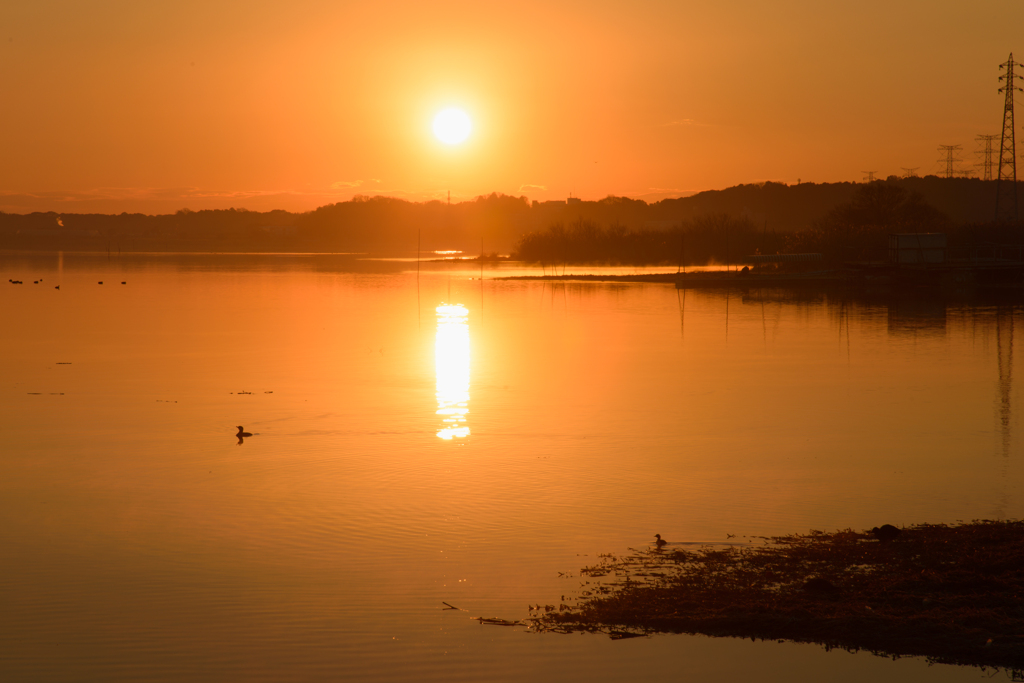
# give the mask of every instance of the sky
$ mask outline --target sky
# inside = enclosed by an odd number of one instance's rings
[[[962,144],[962,169],[976,169],[976,135],[1001,132],[1003,103],[998,77],[1010,51],[1024,60],[1024,3],[956,0],[826,2],[805,0],[628,2],[605,0],[502,3],[390,0],[370,2],[166,0],[23,0],[0,4],[0,211],[163,212],[217,208],[305,211],[359,194],[459,201],[494,192],[545,200],[614,195],[654,200],[745,183],[862,181],[869,170],[882,177],[915,167],[920,175],[940,171],[938,145]],[[472,135],[461,145],[445,145],[431,132],[432,117],[447,106],[463,109],[473,122]]]

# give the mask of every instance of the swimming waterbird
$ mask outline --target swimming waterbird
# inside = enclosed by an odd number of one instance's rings
[[[655,534],[656,539],[657,539],[655,544],[658,549],[660,549],[665,545],[667,545],[667,541],[663,540],[660,535],[661,534]]]
[[[237,426],[239,432],[235,435],[239,437],[239,438],[244,437],[248,437],[252,436],[252,434],[243,430],[243,426]]]

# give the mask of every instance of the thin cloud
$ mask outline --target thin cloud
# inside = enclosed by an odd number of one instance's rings
[[[362,186],[363,182],[362,180],[356,180],[354,181],[337,181],[331,184],[329,188],[337,190],[352,189]]]
[[[547,191],[547,187],[542,185],[530,184],[523,184],[519,187],[518,192],[522,193],[529,190]]]

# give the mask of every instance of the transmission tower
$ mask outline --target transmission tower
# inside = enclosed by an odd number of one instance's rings
[[[904,178],[911,178],[918,177],[916,171],[921,167],[906,168],[908,167],[900,167],[904,172]]]
[[[866,174],[863,180],[868,183],[876,181],[875,175],[876,171],[860,171]]]
[[[983,179],[987,181],[992,180],[993,156],[994,152],[993,143],[1001,137],[998,135],[988,135],[980,134],[975,137],[975,141],[984,145],[983,149],[979,149],[974,153],[982,159],[973,165],[983,168]]]
[[[959,157],[955,156],[955,152],[962,149],[962,145],[940,145],[938,150],[946,153],[945,158],[939,159],[938,163],[945,163],[945,169],[944,176],[951,179],[957,175],[957,171],[954,167],[955,164],[963,160]]]
[[[1018,87],[1015,79],[1024,78],[1012,71],[1015,63],[1010,52],[1008,61],[1000,65],[1000,69],[1006,69],[1006,73],[998,78],[1005,82],[998,92],[1005,92],[1004,112],[996,190],[995,220],[1018,220],[1016,175],[1016,162],[1014,128],[1013,95],[1015,90],[1024,92],[1022,88]]]

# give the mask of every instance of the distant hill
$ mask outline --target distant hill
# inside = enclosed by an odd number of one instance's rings
[[[703,214],[722,213],[749,218],[758,225],[767,221],[769,230],[788,232],[809,228],[835,206],[850,201],[861,183],[803,183],[796,185],[773,183],[740,185],[721,190],[707,191],[689,197],[662,201],[650,206],[658,217],[651,220],[691,219]],[[897,185],[911,192],[920,194],[924,200],[947,215],[954,224],[989,222],[994,218],[995,182],[969,178],[946,179],[935,176],[880,180]],[[1020,210],[1024,218],[1024,202]]]
[[[450,205],[437,201],[419,203],[388,197],[359,197],[299,214],[282,211],[258,212],[242,210],[188,211],[156,216],[123,213],[118,215],[35,213],[25,215],[0,213],[0,249],[130,250],[305,251],[360,251],[414,253],[418,239],[424,251],[439,249],[461,249],[474,254],[481,250],[508,252],[523,234],[545,230],[552,225],[586,221],[607,227],[670,229],[711,214],[745,219],[766,232],[787,233],[810,228],[836,206],[850,201],[861,183],[804,183],[793,185],[772,182],[736,186],[653,203],[622,197],[610,197],[597,201],[565,201],[531,202],[525,197],[492,194]],[[995,182],[975,179],[927,177],[876,181],[894,184],[921,195],[925,201],[945,213],[953,224],[990,222],[994,214]]]

